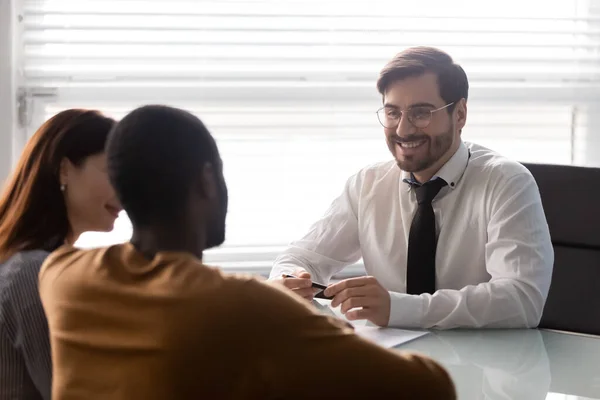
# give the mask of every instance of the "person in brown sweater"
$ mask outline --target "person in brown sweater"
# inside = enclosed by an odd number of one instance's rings
[[[202,251],[224,242],[227,205],[227,190],[222,171],[222,164],[215,141],[199,119],[185,111],[163,106],[145,106],[129,113],[111,133],[107,147],[109,175],[119,198],[134,225],[131,243],[85,251],[64,246],[51,255],[43,265],[39,278],[41,299],[49,322],[54,374],[52,392],[54,400],[87,399],[118,400],[144,399],[303,399],[313,397],[332,398],[455,399],[455,390],[449,375],[435,362],[425,357],[388,350],[357,336],[343,322],[318,313],[297,295],[251,277],[226,274],[202,263]]]

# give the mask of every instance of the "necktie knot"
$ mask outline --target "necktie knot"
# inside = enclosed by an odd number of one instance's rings
[[[436,180],[429,181],[422,185],[416,187],[416,196],[418,205],[424,205],[431,204],[433,200],[442,188],[447,185],[446,181],[440,178],[434,179]]]

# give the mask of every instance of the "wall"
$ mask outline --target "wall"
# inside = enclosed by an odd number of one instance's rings
[[[0,0],[0,183],[4,182],[19,154],[26,139],[25,130],[20,128],[17,119],[17,87],[22,80],[19,66],[20,54],[22,46],[16,44],[20,29],[19,22],[19,5],[18,0]]]
[[[585,120],[586,127],[583,131],[584,133],[578,137],[576,135],[576,148],[580,148],[580,152],[583,156],[581,160],[577,164],[590,167],[600,168],[600,105],[597,104],[586,107]],[[600,101],[600,92],[598,95]]]

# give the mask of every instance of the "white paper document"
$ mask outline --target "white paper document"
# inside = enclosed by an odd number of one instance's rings
[[[355,332],[360,336],[376,343],[384,347],[389,348],[395,347],[408,342],[414,340],[427,334],[427,331],[417,331],[387,328],[383,328],[372,326],[355,326]]]

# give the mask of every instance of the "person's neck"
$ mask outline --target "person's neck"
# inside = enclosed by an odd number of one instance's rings
[[[149,259],[153,259],[156,254],[160,252],[184,252],[191,253],[201,261],[205,247],[205,236],[198,228],[190,229],[186,229],[184,223],[176,227],[152,227],[134,228],[133,234],[130,241],[136,248],[140,252]]]
[[[76,243],[80,236],[86,231],[85,226],[76,216],[71,214],[67,211],[67,218],[69,225],[69,229],[64,239],[64,244],[72,246]]]
[[[425,170],[413,173],[414,178],[421,184],[425,183],[432,179],[441,169],[452,157],[458,149],[460,145],[460,139],[450,148],[448,150],[435,164]]]
[[[77,241],[80,236],[83,232],[83,231],[78,230],[74,229],[71,227],[64,240],[64,243],[68,245],[73,246]]]

